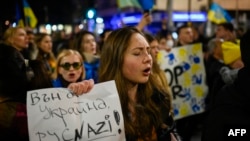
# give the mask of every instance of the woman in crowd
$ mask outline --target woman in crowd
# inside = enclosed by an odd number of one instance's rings
[[[55,67],[56,59],[53,53],[52,48],[53,44],[52,43],[52,39],[50,35],[46,33],[38,33],[35,37],[35,43],[38,48],[38,54],[36,58],[38,60],[42,61],[47,71],[49,76],[51,76],[55,70]]]
[[[146,38],[150,46],[150,53],[152,57],[153,63],[152,70],[153,74],[152,72],[153,79],[154,78],[156,79],[158,83],[155,83],[151,85],[156,85],[155,87],[166,96],[169,101],[169,109],[171,109],[171,100],[172,98],[170,92],[170,87],[169,87],[165,72],[162,70],[158,64],[157,59],[157,55],[159,51],[159,44],[158,40],[151,35],[149,34],[145,34],[145,38]],[[158,85],[160,86],[157,86]]]
[[[145,38],[146,38],[150,46],[150,53],[152,57],[153,63],[152,70],[151,85],[153,86],[154,90],[154,96],[159,96],[165,99],[166,102],[165,103],[168,108],[166,112],[166,109],[162,109],[161,113],[166,113],[167,111],[169,112],[169,116],[167,117],[163,117],[163,119],[167,119],[165,122],[169,125],[171,125],[171,129],[172,133],[174,133],[176,138],[180,141],[180,137],[177,132],[175,127],[175,123],[173,117],[172,104],[172,100],[171,89],[169,85],[168,86],[168,81],[165,73],[160,67],[158,64],[157,59],[157,55],[159,51],[159,42],[156,38],[149,34],[145,34]]]
[[[82,80],[85,78],[85,70],[83,65],[83,61],[82,57],[78,51],[70,49],[65,49],[58,54],[56,68],[57,68],[54,75],[56,76],[53,76],[57,79],[53,80],[53,86],[56,87],[67,87],[70,83],[83,81]],[[90,81],[92,81],[91,79]]]
[[[174,134],[170,133],[171,125],[169,125],[165,122],[169,116],[169,101],[163,96],[153,94],[153,89],[151,84],[152,80],[152,74],[151,76],[152,66],[152,58],[149,52],[150,48],[149,45],[144,36],[139,30],[133,27],[126,27],[114,31],[110,34],[104,45],[104,47],[101,54],[102,58],[100,63],[99,80],[101,82],[112,80],[115,80],[119,95],[121,103],[124,119],[125,124],[126,140],[131,141],[138,141],[142,140],[147,141],[160,141],[175,140]],[[162,112],[164,108],[164,112]]]
[[[13,141],[20,140],[24,141],[28,140],[27,114],[26,111],[26,94],[28,90],[39,88],[43,88],[47,87],[43,84],[47,83],[46,74],[43,73],[36,68],[41,66],[34,64],[24,59],[20,51],[28,47],[28,38],[25,29],[20,27],[9,27],[5,32],[3,36],[3,41],[0,45],[0,65],[5,67],[4,69],[0,69],[0,138],[5,139],[9,141]],[[81,94],[86,92],[93,87],[92,81],[86,81],[86,80],[79,83],[71,83],[68,87],[73,93],[77,94]],[[35,65],[37,67],[30,68]],[[35,81],[40,83],[32,83]],[[39,76],[45,76],[43,77],[37,77]],[[46,83],[41,83],[40,81],[44,82]],[[31,83],[34,86],[30,86]]]
[[[82,56],[84,60],[84,64],[86,73],[86,79],[94,79],[94,80],[96,83],[98,78],[98,74],[99,62],[100,58],[97,52],[97,43],[94,35],[92,32],[86,31],[85,30],[76,34],[76,35],[73,40],[73,45],[75,49],[79,51]]]

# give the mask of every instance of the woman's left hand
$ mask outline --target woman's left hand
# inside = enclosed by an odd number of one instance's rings
[[[81,95],[88,92],[92,89],[94,85],[94,80],[92,79],[88,79],[90,80],[82,80],[84,81],[69,84],[68,89],[70,89],[73,93],[77,95]]]

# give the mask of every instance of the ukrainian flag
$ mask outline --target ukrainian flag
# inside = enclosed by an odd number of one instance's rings
[[[25,23],[29,25],[31,28],[35,28],[37,24],[37,19],[34,13],[26,0],[23,0],[24,14],[25,19]]]
[[[24,27],[24,24],[21,11],[19,6],[20,5],[16,4],[16,20],[17,26],[22,27]]]
[[[135,7],[141,9],[142,8],[139,2],[137,1],[139,0],[117,0],[118,7],[121,9],[124,8],[131,7]]]
[[[228,22],[231,22],[232,18],[231,17],[226,10],[221,7],[221,6],[216,3],[212,3],[212,4],[208,13],[208,20],[217,24]]]

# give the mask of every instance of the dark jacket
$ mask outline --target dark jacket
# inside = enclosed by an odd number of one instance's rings
[[[0,74],[0,138],[6,140],[13,141],[17,140],[24,141],[28,140],[27,114],[26,111],[26,94],[28,85],[28,81],[26,73],[26,66],[23,58],[21,54],[18,50],[13,47],[4,44],[0,44],[0,67],[1,65]]]
[[[14,99],[19,102],[24,102],[24,104],[26,100],[27,84],[28,80],[27,79],[26,72],[26,68],[24,60],[21,54],[18,50],[13,47],[4,44],[0,44],[0,67],[1,65],[0,74],[0,96],[5,97],[10,97]]]
[[[228,132],[230,128],[232,129],[236,127],[237,128],[248,128],[249,130],[250,124],[250,111],[249,106],[250,108],[250,101],[249,103],[250,98],[249,89],[250,79],[249,75],[250,73],[250,69],[248,68],[244,68],[238,71],[238,78],[235,80],[233,84],[230,84],[223,87],[216,97],[215,101],[212,107],[209,115],[206,120],[206,121],[202,135],[202,141],[221,141],[233,139],[241,141],[249,140],[250,138],[250,137],[247,139],[243,137],[236,138],[228,137]],[[249,132],[248,135],[249,136]]]

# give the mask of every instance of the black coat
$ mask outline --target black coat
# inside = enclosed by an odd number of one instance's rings
[[[8,97],[15,100],[19,102],[25,102],[26,98],[27,86],[27,82],[28,82],[26,74],[26,67],[24,61],[21,54],[18,50],[13,47],[4,44],[0,44],[0,67],[1,65],[0,74],[0,96],[3,97]]]
[[[216,97],[213,107],[211,109],[210,113],[207,118],[206,121],[202,135],[202,141],[216,141],[233,140],[237,140],[242,141],[249,140],[250,136],[250,129],[249,131],[250,123],[250,94],[249,90],[250,78],[250,69],[248,68],[242,68],[238,73],[238,77],[233,84],[227,85],[223,87]],[[247,139],[243,137],[234,138],[232,137],[228,137],[228,133],[229,129],[233,129],[236,128],[248,128],[248,139]]]

